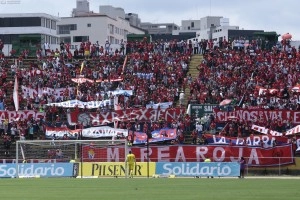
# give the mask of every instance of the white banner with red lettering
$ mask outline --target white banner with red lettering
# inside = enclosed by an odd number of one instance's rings
[[[290,164],[294,163],[294,157],[292,151],[292,147],[289,143],[288,145],[279,146],[272,148],[266,148],[242,146],[230,146],[210,145],[204,146],[190,145],[154,146],[150,146],[148,153],[147,147],[131,147],[130,149],[135,155],[138,162],[146,162],[148,154],[150,158],[150,162],[202,162],[207,158],[211,158],[212,161],[219,162],[238,162],[240,157],[245,157],[247,161],[247,166],[274,166]],[[116,161],[124,161],[124,155],[126,155],[124,147],[117,146],[115,147],[99,148],[92,145],[83,146],[83,158],[87,158],[83,161],[111,162]],[[93,159],[89,158],[89,152],[93,150]]]
[[[74,82],[79,84],[87,82],[93,83],[94,81],[92,79],[84,78],[72,78],[71,80]]]
[[[297,125],[297,126],[293,128],[288,130],[288,132],[287,130],[285,135],[294,135],[298,133],[300,133],[300,125]]]
[[[173,102],[164,102],[162,103],[152,104],[148,104],[147,103],[146,108],[151,108],[156,109],[160,108],[161,109],[165,109],[170,108],[173,104]]]
[[[123,81],[123,78],[119,78],[121,77],[117,78],[105,79],[98,79],[96,80],[97,84],[99,82],[114,82]]]
[[[105,125],[108,123],[112,123],[117,120],[120,121],[126,121],[130,120],[135,119],[139,121],[158,121],[159,119],[164,120],[168,122],[172,122],[174,120],[178,120],[178,116],[185,116],[185,108],[170,108],[162,110],[161,109],[143,108],[137,109],[128,109],[109,112],[102,113],[90,112],[86,112],[82,113],[74,111],[67,113],[68,124],[77,124],[79,120],[81,123],[92,124],[92,126],[96,126]]]
[[[300,124],[300,111],[282,110],[272,110],[260,109],[256,108],[254,109],[250,109],[236,108],[235,110],[231,112],[223,111],[218,109],[214,109],[214,113],[217,121],[220,122],[224,122],[229,121],[230,116],[231,117],[236,117],[238,121],[240,120],[245,121],[249,121],[258,122],[260,118],[261,120],[266,121],[280,119],[283,121],[287,121],[291,119],[292,119],[292,123],[299,124]]]
[[[279,132],[275,131],[272,130],[265,127],[254,125],[252,125],[251,129],[264,134],[269,134],[273,136],[282,136],[283,134]]]
[[[28,110],[24,111],[20,110],[18,111],[0,111],[0,120],[8,119],[9,123],[10,122],[27,119],[33,119],[37,120],[41,119],[45,117],[45,113],[43,112],[37,112],[32,110]]]
[[[68,89],[70,93],[71,91],[74,92],[74,88],[73,87],[63,88],[57,88],[55,89],[47,87],[39,88],[37,90],[29,87],[23,86],[21,86],[23,94],[23,98],[24,96],[25,98],[29,96],[30,98],[34,98],[36,96],[40,96],[44,94],[53,95],[57,98],[56,99],[60,97],[62,98],[64,95],[65,90]]]
[[[78,100],[68,100],[70,101],[66,101],[57,103],[50,103],[45,105],[49,106],[53,106],[67,108],[76,108],[74,107],[83,108],[92,109],[96,108],[105,107],[107,105],[111,105],[111,101],[110,100],[96,101],[83,102]]]
[[[257,91],[258,89],[258,94],[260,95],[264,95],[268,93],[271,94],[275,94],[279,92],[279,91],[280,90],[276,89],[271,88],[273,89],[268,89],[258,86],[256,86]]]
[[[61,127],[47,127],[46,129],[45,136],[48,138],[52,138],[55,133],[56,138],[62,138],[65,134],[69,137],[71,138],[75,138],[79,136],[81,131],[82,131],[82,135],[83,137],[92,138],[111,137],[116,136],[125,137],[129,134],[127,129],[122,129],[112,128],[108,126],[102,126],[100,127],[93,127],[84,129],[80,129],[72,130],[67,128]]]

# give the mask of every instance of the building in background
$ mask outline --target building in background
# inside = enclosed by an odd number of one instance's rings
[[[141,25],[141,20],[138,15],[139,14],[131,13],[127,13],[125,14],[125,18],[128,22],[129,20],[130,25],[135,27],[139,27],[140,29]]]
[[[119,48],[121,41],[127,41],[127,34],[145,34],[145,31],[140,28],[136,26],[132,26],[129,21],[125,19],[125,10],[121,8],[117,8],[107,5],[99,7],[99,13],[94,13],[85,8],[85,12],[80,12],[80,15],[74,15],[74,17],[63,17],[57,24],[58,28],[58,35],[61,41],[71,44],[71,49],[79,48],[80,43],[88,40],[94,45],[97,41],[103,47],[107,40],[111,44],[111,48],[114,49]],[[82,11],[84,9],[75,8],[76,11],[80,10]],[[80,0],[81,3],[85,0]],[[78,1],[77,4],[78,7]]]
[[[123,8],[106,5],[99,6],[99,13],[90,11],[89,0],[76,0],[76,8],[73,9],[71,17],[63,17],[61,18],[42,13],[22,14],[0,14],[0,39],[5,42],[4,52],[7,56],[12,48],[16,49],[18,54],[23,49],[29,49],[31,53],[35,53],[36,48],[41,48],[46,41],[51,45],[51,49],[57,48],[60,42],[70,43],[73,50],[79,47],[80,43],[88,40],[93,44],[97,42],[103,46],[108,41],[113,49],[119,48],[121,41],[126,41],[129,34],[132,39],[141,38],[145,35],[153,40],[171,40],[176,39],[177,41],[198,39],[198,41],[203,40],[213,40],[218,42],[224,39],[232,41],[239,38],[244,38],[250,40],[254,38],[264,38],[265,40],[277,42],[279,36],[274,32],[268,32],[266,33],[262,30],[240,30],[238,26],[231,26],[228,19],[221,16],[208,16],[194,20],[182,20],[181,26],[171,23],[158,23],[142,22],[138,15],[134,13],[125,13]]]
[[[141,28],[145,30],[150,34],[153,35],[157,35],[162,34],[160,35],[167,34],[173,34],[171,33],[175,30],[180,30],[180,27],[177,25],[173,23],[158,23],[142,22],[141,24]]]
[[[189,40],[197,39],[198,41],[205,40],[210,40],[214,41],[218,43],[224,40],[231,41],[243,39],[243,40],[250,41],[254,39],[261,39],[263,44],[261,45],[267,45],[270,47],[275,44],[278,40],[278,35],[274,32],[264,32],[264,30],[248,30],[240,29],[239,26],[234,26],[230,25],[229,18],[224,18],[221,16],[207,16],[197,20],[183,20],[181,25],[181,29],[178,31],[174,31],[173,34],[176,35],[176,34],[191,33],[196,34]]]
[[[35,54],[36,48],[41,48],[46,41],[51,45],[56,45],[58,42],[57,28],[57,24],[60,19],[54,16],[42,13],[26,13],[22,14],[18,13],[19,14],[0,14],[0,39],[5,43],[3,51],[5,55],[8,55],[12,48],[16,50],[18,54],[25,49],[29,50],[31,54]]]
[[[0,14],[0,39],[5,43],[3,51],[7,57],[12,48],[14,48],[18,56],[25,48],[29,50],[31,55],[35,55],[36,49],[39,48],[43,48],[43,44],[47,42],[50,44],[50,48],[54,50],[59,47],[60,42],[70,43],[73,50],[82,42],[86,42],[88,40],[93,43],[99,42],[100,45],[104,45],[106,41],[110,42],[112,50],[118,48],[122,40],[126,42],[128,34],[145,34],[145,31],[139,28],[140,19],[139,19],[137,14],[129,14],[125,15],[124,9],[110,6],[99,6],[99,13],[90,12],[89,3],[87,0],[76,0],[76,8],[72,9],[72,17],[65,17],[61,18],[42,13],[22,14],[23,13],[9,14]]]
[[[90,14],[94,13],[90,11],[89,2],[90,1],[84,0],[77,0],[76,3],[76,8],[73,9],[72,13],[72,17],[73,17],[84,15]]]

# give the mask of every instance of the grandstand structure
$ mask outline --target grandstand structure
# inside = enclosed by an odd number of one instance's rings
[[[40,57],[14,58],[10,57],[2,58],[2,69],[6,69],[7,75],[6,80],[11,85],[6,87],[4,105],[8,111],[14,111],[13,90],[14,74],[10,72],[12,66],[17,60],[19,80],[19,95],[23,96],[20,101],[20,109],[40,109],[40,104],[45,104],[72,99],[82,100],[84,102],[90,101],[100,97],[108,100],[109,94],[101,94],[96,92],[132,88],[132,95],[126,93],[119,96],[119,108],[109,104],[93,109],[70,107],[51,110],[52,106],[45,106],[42,110],[46,117],[38,122],[41,128],[39,133],[34,132],[34,139],[49,139],[49,144],[41,149],[33,146],[29,158],[41,158],[57,150],[57,146],[51,145],[51,141],[57,138],[46,137],[45,126],[60,127],[67,125],[72,131],[94,125],[88,121],[84,124],[77,123],[71,124],[67,116],[71,112],[79,111],[85,114],[90,114],[91,110],[97,113],[124,112],[128,109],[135,110],[118,121],[117,125],[113,123],[104,124],[128,130],[127,134],[140,130],[147,134],[156,129],[173,128],[177,130],[174,140],[167,142],[159,142],[171,149],[173,144],[187,144],[184,151],[193,156],[190,150],[200,145],[208,149],[210,153],[215,151],[215,144],[221,144],[232,150],[225,152],[235,152],[233,145],[245,145],[244,148],[254,147],[256,152],[257,148],[264,156],[260,159],[262,163],[278,165],[293,163],[293,156],[297,155],[297,129],[289,129],[297,126],[297,119],[290,116],[297,116],[298,106],[298,91],[296,87],[299,75],[297,63],[300,54],[292,47],[287,51],[273,47],[271,51],[259,47],[254,41],[249,45],[243,47],[235,46],[228,42],[220,47],[215,47],[207,41],[207,48],[202,50],[204,44],[200,42],[197,47],[201,50],[196,53],[191,45],[178,43],[174,40],[167,45],[165,43],[158,45],[147,40],[140,40],[137,45],[135,41],[126,45],[126,53],[117,52],[110,54],[104,51],[101,55],[93,54],[87,56],[83,54],[70,58],[64,54],[50,54],[46,57]],[[154,123],[141,120],[143,115],[137,115],[136,109],[144,110],[150,101],[153,105],[157,103],[173,102],[170,109],[179,109],[185,111],[174,115],[177,118],[169,121],[159,118]],[[68,97],[57,98],[54,102],[50,97],[51,93],[43,99],[43,94],[32,97],[24,91],[24,85],[29,89],[32,83],[37,83],[44,87],[58,86],[63,87],[75,87],[74,92],[63,93]],[[202,105],[216,105],[215,115],[210,114],[206,120],[201,118],[205,116],[194,116],[186,113],[187,107],[190,103]],[[28,140],[32,139],[29,133],[30,126],[38,123],[28,120],[22,123],[11,121],[12,124],[16,123],[22,128],[19,133],[20,139],[24,136]],[[0,148],[0,154],[3,159],[12,158],[15,152],[14,142],[8,150],[3,144]],[[203,123],[203,131],[194,143],[192,134],[195,130],[196,122]],[[256,113],[248,114],[239,113],[259,112],[268,113],[255,121],[251,117]],[[73,149],[64,149],[65,153],[63,159],[72,159]],[[88,81],[84,83],[72,82],[72,78],[91,79],[92,83]],[[264,136],[256,136],[261,142],[253,138],[255,134],[267,132],[269,136],[267,140]],[[110,74],[104,74],[105,69],[109,65],[112,70]],[[179,93],[184,92],[184,101],[180,100]],[[272,159],[268,157],[279,157],[279,161]],[[93,71],[97,71],[98,75],[93,77]],[[84,123],[86,116],[80,115]],[[290,135],[285,137],[284,133],[289,131]],[[271,154],[267,148],[275,149]],[[44,80],[39,84],[37,78]],[[217,124],[223,124],[220,130]],[[78,136],[73,139],[84,139]],[[275,135],[280,137],[274,141]],[[137,135],[131,135],[134,140]],[[186,71],[182,70],[187,66]],[[34,100],[40,98],[38,102]],[[241,137],[244,142],[240,142]],[[226,103],[222,104],[225,99]],[[255,129],[251,128],[256,125]]]
[[[70,74],[73,73],[73,78],[79,77],[92,78],[88,67],[94,66],[103,67],[101,63],[105,62],[107,63],[112,61],[107,60],[107,52],[101,53],[103,54],[97,57],[101,60],[94,59],[98,56],[92,56],[87,59],[83,54],[73,58],[68,58],[66,54],[49,54],[45,57],[36,57],[24,56],[24,54],[20,54],[20,56],[5,57],[2,59],[1,66],[7,74],[6,80],[7,88],[0,88],[5,91],[5,97],[3,100],[6,110],[10,111],[14,111],[13,91],[13,86],[16,74],[19,78],[18,87],[20,103],[19,110],[26,110],[30,109],[39,110],[42,103],[42,96],[35,96],[35,98],[40,98],[40,104],[34,101],[34,97],[30,97],[28,90],[27,95],[23,88],[24,84],[31,85],[30,80],[35,82],[39,78],[45,79],[46,73],[50,73],[49,69],[53,70],[55,69],[54,65],[61,62],[65,70],[70,70],[65,66],[72,65],[71,70],[66,73]],[[136,46],[130,46],[128,44],[126,48],[127,56],[117,52],[115,55],[109,55],[113,62],[119,66],[123,71],[114,71],[120,75],[116,77],[123,76],[127,79],[127,85],[136,80],[131,78],[137,72],[137,68],[132,74],[132,63],[136,60],[134,57],[137,51]],[[181,106],[175,94],[170,91],[183,91],[182,86],[185,84],[184,79],[188,71],[187,70],[183,76],[183,72],[179,70],[178,73],[181,75],[180,86],[177,81],[171,80],[173,85],[175,85],[179,89],[172,88],[168,89],[167,86],[168,77],[164,81],[162,76],[159,76],[157,82],[162,92],[167,91],[172,95],[169,99],[173,102],[172,106],[185,108],[188,102],[185,100]],[[50,112],[49,107],[44,106],[42,110],[45,114],[44,122],[51,126],[62,125],[61,121],[66,123],[66,109],[62,109],[55,115],[48,113]],[[164,61],[164,66],[171,66],[177,63],[177,67],[181,67],[181,63],[185,61],[187,65],[192,60],[197,57],[197,62],[194,61],[190,67],[196,69],[199,59],[199,55],[192,56],[186,48],[182,54],[182,60],[177,60],[173,63],[169,60]],[[86,90],[87,86],[83,84],[72,83],[69,79],[69,84],[76,87],[80,92],[77,91],[75,95]],[[34,139],[44,139],[44,129],[40,129],[38,133],[34,132]],[[117,82],[112,84],[112,89],[116,89],[118,87],[125,87],[123,82]],[[29,138],[27,125],[23,124],[24,128],[22,135],[24,134],[27,140]],[[10,155],[14,154],[14,142],[10,147]],[[1,155],[4,155],[5,150],[4,145],[1,145],[0,150]],[[127,106],[136,107],[135,103],[132,99],[131,105],[123,105],[123,107]],[[14,65],[18,68],[16,70],[13,74],[11,70]],[[21,132],[18,132],[16,139],[21,139]],[[155,51],[161,51],[159,54],[163,53],[163,49],[159,49],[156,47]],[[172,50],[171,54],[175,55],[178,50]],[[140,101],[139,106],[145,106],[146,102],[141,103]],[[141,43],[145,42],[151,47],[152,44],[142,40]],[[186,99],[189,99],[189,92],[186,92]],[[146,72],[151,73],[151,69],[143,70]],[[171,77],[171,72],[166,76]],[[47,80],[52,80],[48,75]],[[82,96],[87,97],[87,92]],[[197,77],[196,72],[192,76]],[[96,97],[96,93],[90,96]],[[48,69],[44,70],[46,64]],[[146,56],[142,51],[141,55]],[[48,82],[44,80],[44,85]],[[161,101],[166,101],[166,97]],[[9,123],[19,123],[15,121]],[[10,129],[7,134],[11,134]],[[97,85],[101,85],[101,83],[97,83]],[[138,78],[141,80],[144,78]],[[57,101],[63,101],[61,99]]]

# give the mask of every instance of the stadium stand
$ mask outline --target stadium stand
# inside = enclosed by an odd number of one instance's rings
[[[81,48],[71,53],[67,43],[64,51],[56,49],[51,50],[44,55],[42,50],[37,50],[35,58],[27,56],[29,51],[25,50],[17,57],[12,53],[11,57],[5,57],[1,53],[1,87],[0,96],[2,110],[11,111],[15,110],[13,98],[14,76],[18,79],[20,110],[31,110],[45,112],[45,118],[37,121],[33,119],[17,120],[12,122],[2,121],[0,126],[2,141],[6,140],[4,137],[5,133],[14,137],[11,141],[24,137],[29,140],[31,130],[35,139],[41,139],[44,135],[45,126],[59,127],[64,126],[72,127],[66,120],[67,109],[45,105],[76,99],[84,102],[99,100],[108,100],[113,101],[114,97],[110,92],[118,89],[133,90],[133,96],[124,95],[118,99],[119,109],[146,107],[146,105],[167,102],[173,102],[171,107],[185,107],[190,103],[202,103],[218,104],[224,100],[231,99],[231,106],[248,107],[258,107],[262,109],[280,109],[299,110],[299,88],[293,88],[298,85],[299,70],[299,52],[295,47],[287,46],[281,49],[277,46],[267,49],[262,49],[254,39],[242,47],[233,46],[237,41],[230,42],[224,41],[222,45],[216,47],[209,41],[199,41],[199,54],[194,54],[193,49],[187,41],[171,41],[167,43],[160,41],[149,42],[145,40],[128,42],[126,46],[126,55],[123,50],[108,51],[101,47],[98,53],[89,41],[83,42]],[[179,116],[176,122],[169,124],[154,122],[152,128],[173,127],[181,130],[185,137],[190,138],[190,131],[195,129],[195,118],[191,116]],[[224,128],[224,134],[237,135],[242,132],[249,135],[252,121],[233,122]],[[283,121],[279,119],[272,121],[259,121],[260,124],[275,130],[285,130],[294,126],[292,121]],[[211,115],[205,127],[205,131],[210,131],[218,121]],[[114,106],[106,105],[93,110],[97,112],[115,110]],[[3,145],[1,145],[0,154],[4,155]],[[127,128],[127,124],[120,124],[120,128]],[[181,102],[180,93],[184,93],[184,98]],[[77,83],[80,78],[86,82]],[[186,138],[186,142],[190,144],[191,140]],[[59,95],[55,92],[59,88]],[[84,108],[84,112],[91,112]]]

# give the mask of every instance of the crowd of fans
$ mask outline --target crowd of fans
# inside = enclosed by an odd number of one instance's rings
[[[12,93],[13,87],[13,81],[6,82],[8,76],[17,76],[20,85],[33,89],[44,88],[65,88],[62,96],[56,96],[48,92],[42,92],[33,96],[28,93],[20,93],[21,110],[34,110],[46,113],[46,118],[38,121],[33,119],[21,120],[12,123],[0,122],[0,130],[12,136],[36,135],[46,122],[53,126],[66,126],[67,123],[62,120],[66,114],[66,109],[53,106],[46,106],[46,104],[77,99],[85,102],[107,100],[115,98],[110,92],[117,89],[132,90],[133,96],[120,95],[118,103],[122,109],[144,107],[148,104],[153,104],[165,102],[174,102],[172,106],[183,106],[182,101],[178,101],[182,92],[185,88],[190,87],[190,96],[189,102],[218,104],[225,99],[233,99],[243,107],[256,106],[266,109],[287,109],[294,110],[299,109],[299,93],[289,89],[298,83],[300,55],[298,50],[293,47],[288,46],[282,49],[275,45],[270,49],[262,48],[256,39],[241,47],[241,42],[236,40],[232,42],[224,40],[218,44],[211,41],[178,41],[174,40],[166,42],[161,40],[150,42],[145,39],[140,41],[126,42],[121,42],[119,49],[112,50],[108,41],[101,47],[97,41],[94,45],[90,41],[82,42],[79,48],[72,52],[69,44],[60,43],[60,49],[51,49],[50,45],[46,43],[36,53],[36,59],[30,61],[29,66],[24,66],[24,61],[30,53],[25,49],[18,57],[11,51],[11,56],[17,60],[12,65],[7,57],[1,56],[1,65],[0,74],[2,78],[0,94],[0,101],[4,110],[14,110]],[[178,129],[178,143],[184,143],[184,131],[192,131],[194,143],[198,136],[207,131],[216,134],[216,122],[212,114],[202,121],[191,116],[186,115],[171,123],[167,123],[163,121],[149,122],[150,129],[169,127]],[[234,122],[223,131],[230,135],[249,134],[251,122]],[[189,73],[189,63],[193,54],[203,54],[204,60],[198,65],[199,77],[193,79]],[[144,122],[135,121],[131,123],[120,123],[120,128],[126,128],[134,130],[144,130]],[[70,79],[82,77],[94,80],[78,84]],[[94,110],[96,113],[114,109],[108,105]],[[265,90],[260,93],[259,88],[272,89],[276,90]],[[265,122],[267,126],[275,122]],[[289,125],[286,121],[283,125]],[[123,81],[113,81],[118,79]]]
[[[19,136],[24,135],[28,138],[30,129],[34,135],[43,130],[43,126],[46,122],[48,126],[61,126],[68,123],[64,121],[67,110],[56,106],[46,106],[46,104],[78,99],[83,102],[92,101],[112,100],[114,98],[111,92],[117,89],[132,90],[133,96],[119,95],[118,103],[121,109],[141,107],[146,107],[147,104],[155,104],[165,102],[174,102],[173,106],[177,106],[179,94],[186,83],[185,80],[192,52],[180,43],[175,41],[166,42],[162,41],[150,42],[145,39],[141,41],[128,42],[121,44],[119,49],[112,51],[108,43],[103,47],[88,41],[82,43],[79,48],[72,53],[69,44],[60,43],[60,49],[51,49],[50,45],[45,43],[43,49],[36,50],[36,58],[26,60],[27,56],[30,52],[23,50],[19,56],[15,54],[15,51],[11,51],[11,57],[7,58],[1,57],[1,73],[2,79],[0,96],[3,110],[10,111],[15,110],[13,102],[12,90],[14,85],[13,81],[6,82],[6,76],[17,77],[19,85],[37,91],[42,89],[42,93],[30,93],[29,91],[19,90],[19,98],[20,106],[19,110],[33,110],[46,113],[46,118],[38,121],[31,119],[23,119],[10,123],[3,129],[3,133],[14,134]],[[112,110],[113,106],[106,105],[98,108],[84,111],[103,112]],[[43,88],[50,88],[54,89],[65,88],[61,96],[47,91]],[[82,77],[93,80],[78,84],[72,81],[72,78],[78,78]],[[154,122],[151,127],[161,127],[166,126],[161,122]],[[137,126],[132,124],[133,128]]]
[[[218,46],[212,46],[203,54],[204,58],[198,67],[199,75],[190,85],[190,102],[203,104],[205,103],[214,104],[218,104],[226,99],[233,101],[227,107],[232,109],[236,106],[246,109],[257,108],[259,109],[300,110],[300,93],[299,88],[295,87],[299,84],[300,66],[300,50],[290,45],[288,41],[282,41],[271,48],[261,48],[259,40],[248,41],[246,45],[240,45],[246,43],[238,41],[229,44],[226,40],[222,43],[222,47]],[[278,118],[275,120],[270,120],[258,119],[258,121],[246,121],[242,120],[229,122],[229,125],[224,128],[221,134],[232,136],[248,136],[252,133],[251,128],[252,124],[263,126],[281,132],[283,132],[291,128],[295,125],[291,119],[285,120]],[[216,132],[216,123],[219,122],[212,117],[210,124],[203,129],[212,132]],[[204,124],[202,119],[199,123]]]

